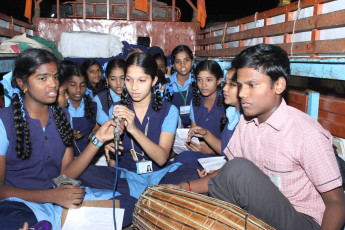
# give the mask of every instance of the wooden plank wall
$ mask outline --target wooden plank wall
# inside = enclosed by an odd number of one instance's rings
[[[341,10],[325,14],[322,14],[322,5],[333,0],[303,0],[299,3],[301,9],[314,6],[313,16],[296,20],[293,16],[294,11],[298,10],[298,1],[285,6],[258,13],[258,14],[225,23],[217,26],[202,30],[198,32],[198,38],[196,41],[197,48],[196,57],[224,57],[235,56],[245,48],[245,39],[262,38],[264,43],[270,44],[270,37],[284,35],[284,42],[276,45],[280,46],[290,55],[292,45],[293,55],[308,55],[312,57],[316,57],[320,54],[345,54],[345,38],[326,40],[320,40],[320,30],[341,27],[345,27],[345,10]],[[311,41],[297,42],[292,43],[292,33],[311,31]],[[264,26],[246,30],[246,23],[255,22],[259,20],[264,20]],[[275,16],[285,14],[285,22],[277,24],[271,25],[271,18]],[[239,25],[239,32],[227,34],[228,29]],[[239,47],[226,47],[226,42],[238,42]],[[224,49],[214,49],[214,44],[221,44]],[[214,36],[215,31],[222,31],[222,35]]]

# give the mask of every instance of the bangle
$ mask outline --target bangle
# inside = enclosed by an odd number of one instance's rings
[[[186,182],[188,185],[189,189],[187,190],[192,191],[190,181],[186,181]]]

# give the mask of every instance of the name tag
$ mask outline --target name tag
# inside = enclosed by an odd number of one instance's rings
[[[185,105],[187,106],[181,106],[180,109],[180,115],[187,114],[191,113],[190,112],[190,105]]]
[[[152,161],[141,161],[136,163],[137,173],[138,174],[140,175],[141,174],[153,172],[152,163]]]

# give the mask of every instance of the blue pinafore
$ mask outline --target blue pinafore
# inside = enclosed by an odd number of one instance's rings
[[[6,132],[6,137],[1,136],[2,141],[7,138],[9,144],[6,154],[6,171],[5,184],[25,189],[51,189],[55,187],[53,179],[60,175],[62,159],[67,148],[62,141],[61,137],[54,119],[52,109],[49,107],[49,116],[45,127],[43,130],[39,120],[30,118],[29,113],[25,110],[26,117],[30,131],[30,136],[32,147],[32,153],[29,159],[23,160],[17,157],[16,146],[16,133],[13,118],[13,106],[0,109],[0,118]],[[47,220],[51,222],[54,229],[61,229],[61,221],[62,207],[51,203],[39,203],[24,201],[14,197],[0,201],[0,229],[18,229],[22,227],[24,222],[28,222],[30,227],[40,220]],[[87,193],[83,200],[103,200],[112,198],[112,191],[87,188]],[[120,200],[120,207],[134,207],[136,199],[127,196],[121,195],[116,198]],[[132,216],[125,212],[123,226],[130,225]]]
[[[174,73],[173,75],[168,78],[167,79],[167,84],[170,84],[170,89],[173,89],[172,104],[176,106],[179,109],[181,121],[184,128],[185,127],[186,128],[190,126],[191,122],[189,117],[190,113],[182,114],[181,113],[181,106],[189,106],[191,101],[193,97],[192,75],[191,72],[189,76],[189,77],[182,88],[178,83],[176,77],[177,73]]]
[[[80,131],[80,134],[83,134],[83,137],[75,141],[74,148],[74,155],[77,156],[85,149],[89,142],[89,137],[92,131],[96,124],[96,114],[91,119],[86,119],[84,109],[81,109],[84,111],[78,111],[83,107],[85,106],[81,104],[85,102],[85,99],[83,98],[81,103],[77,111],[78,112],[80,116],[76,117],[75,117],[70,113],[69,109],[74,109],[71,103],[69,101],[68,108],[63,108],[64,112],[65,112],[66,116],[70,122],[73,130],[77,130]],[[94,109],[95,113],[96,113],[96,103],[93,102]]]
[[[216,137],[220,139],[222,134],[221,125],[220,121],[225,113],[225,105],[218,106],[217,103],[219,97],[221,97],[220,91],[218,89],[214,104],[210,111],[208,111],[208,108],[204,107],[204,97],[201,96],[200,106],[196,106],[191,103],[192,110],[191,115],[191,120],[195,122],[197,126],[199,126],[208,130]],[[185,151],[175,156],[175,161],[180,162],[186,164],[190,164],[195,166],[199,166],[197,159],[202,158],[216,156],[216,154],[205,154],[200,152],[190,151]]]

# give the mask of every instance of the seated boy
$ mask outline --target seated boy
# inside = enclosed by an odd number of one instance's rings
[[[290,73],[289,60],[286,52],[277,46],[261,44],[249,48],[243,51],[233,60],[232,65],[237,71],[237,78],[240,98],[243,114],[234,134],[224,151],[229,160],[220,170],[197,180],[182,183],[176,186],[183,189],[201,193],[208,193],[213,197],[235,204],[274,227],[278,229],[320,229],[340,229],[345,223],[345,202],[341,177],[332,147],[332,138],[329,132],[322,128],[316,120],[304,113],[287,105],[282,96],[286,88]]]

